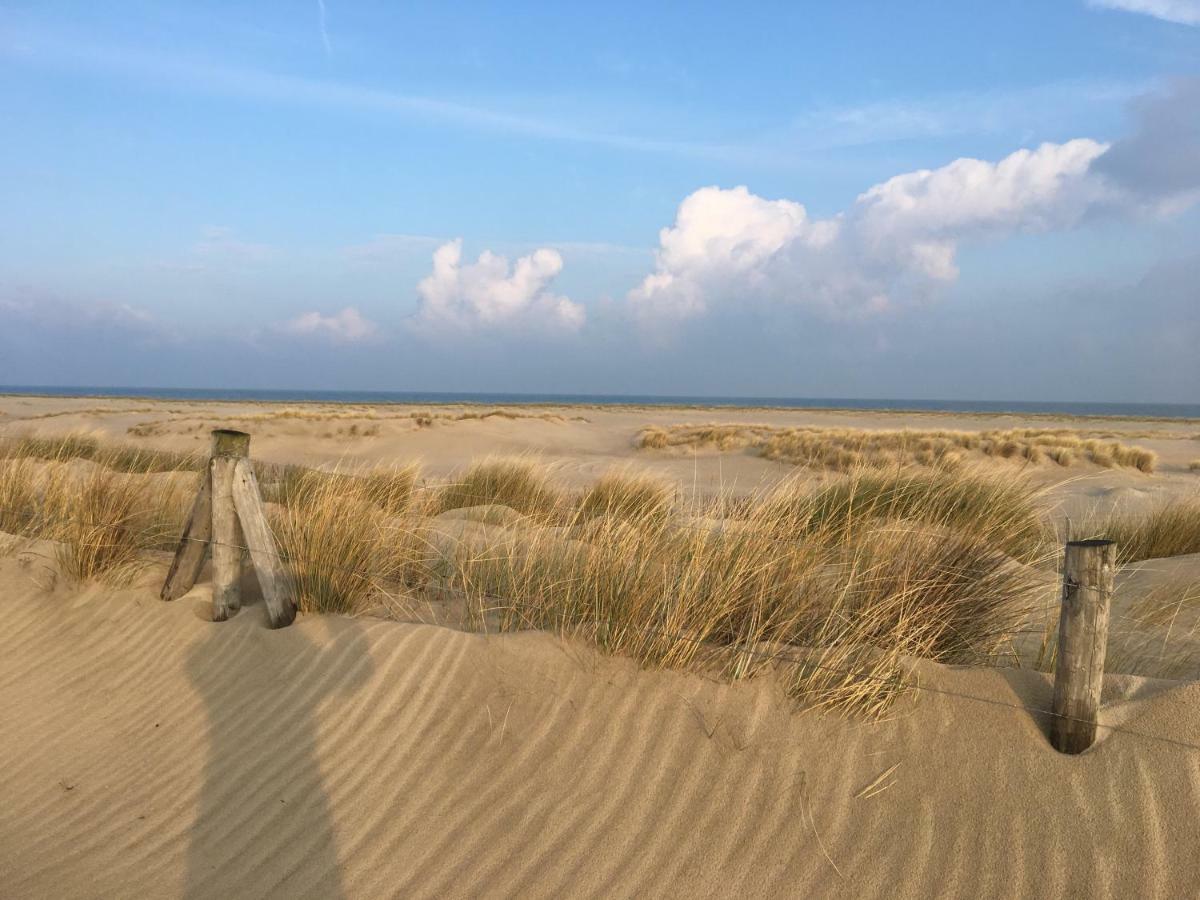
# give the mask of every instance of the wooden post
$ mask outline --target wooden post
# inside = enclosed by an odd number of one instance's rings
[[[233,501],[267,607],[269,623],[273,629],[291,624],[296,614],[293,585],[288,570],[278,552],[268,521],[255,475],[249,459],[241,458],[236,460],[232,488]]]
[[[249,455],[250,434],[229,430],[214,430],[212,434],[212,455],[211,464],[213,591],[213,621],[225,621],[241,607],[240,579],[241,575],[242,541],[233,495],[233,486],[237,462]]]
[[[163,600],[172,601],[186,594],[195,584],[209,549],[212,529],[211,478],[210,468],[206,466],[201,476],[201,483],[178,545],[175,556],[160,595]]]
[[[1088,749],[1094,741],[1101,693],[1109,623],[1110,600],[1113,590],[1116,561],[1115,543],[1104,539],[1067,542],[1064,562],[1062,596],[1050,742],[1062,753],[1076,754]]]
[[[212,432],[212,453],[161,594],[164,600],[173,600],[185,594],[195,583],[207,552],[211,547],[213,562],[213,621],[225,621],[241,607],[240,582],[244,549],[248,550],[261,587],[271,627],[277,628],[292,624],[296,615],[295,590],[289,571],[276,547],[249,455],[250,435],[239,431],[217,430]]]

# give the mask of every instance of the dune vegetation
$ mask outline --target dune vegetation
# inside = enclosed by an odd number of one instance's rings
[[[492,630],[546,629],[577,636],[648,665],[695,669],[739,679],[778,665],[789,691],[803,704],[880,714],[908,681],[906,660],[918,657],[959,664],[1023,664],[1016,645],[1036,614],[1054,605],[1058,543],[1041,494],[1021,473],[976,465],[857,467],[814,485],[798,478],[747,496],[684,497],[673,486],[632,470],[614,469],[582,492],[564,488],[544,462],[521,458],[481,460],[447,482],[426,485],[415,467],[330,472],[257,463],[273,529],[295,579],[298,603],[304,612],[348,614],[454,601],[468,627]],[[69,578],[121,580],[173,546],[199,473],[191,459],[131,455],[129,448],[105,448],[85,439],[54,442],[13,441],[0,454],[0,530],[55,541],[62,570]],[[1122,543],[1125,560],[1200,551],[1200,504],[1182,501],[1148,513],[1095,524]]]
[[[190,497],[194,494],[199,472],[159,468],[166,463],[131,454],[123,448],[105,449],[87,441],[65,441],[60,445],[21,443],[20,452],[0,453],[0,528],[9,533],[54,541],[57,545],[57,560],[64,576],[81,581],[98,577],[122,579],[136,572],[146,563],[142,552],[173,547]]]
[[[636,446],[645,449],[710,446],[720,450],[748,448],[770,459],[814,469],[846,471],[862,467],[884,468],[908,465],[953,467],[977,459],[1005,459],[1031,464],[1051,463],[1066,467],[1082,461],[1106,468],[1128,467],[1152,474],[1158,458],[1151,450],[1069,429],[1018,429],[971,431],[939,430],[875,430],[848,428],[806,427],[787,428],[761,425],[699,425],[651,426],[640,431]]]
[[[200,471],[206,459],[202,454],[152,450],[126,445],[103,442],[93,436],[84,434],[70,434],[56,437],[43,437],[28,435],[0,440],[0,459],[19,459],[65,460],[78,459],[93,461],[115,471],[127,473],[151,473],[175,471]]]
[[[510,420],[532,419],[559,423],[569,421],[589,421],[580,415],[570,417],[550,411],[525,411],[508,408],[416,409],[401,406],[389,411],[387,407],[367,406],[352,406],[335,409],[317,406],[291,406],[268,411],[211,417],[189,415],[138,423],[127,427],[126,434],[139,438],[156,436],[173,432],[203,431],[211,427],[218,418],[228,426],[245,428],[255,424],[287,422],[321,423],[350,422],[332,429],[326,436],[353,437],[378,437],[385,422],[407,423],[419,428],[429,428],[437,424],[450,424],[468,421],[482,421],[495,418]],[[139,412],[156,412],[152,407]],[[101,414],[110,410],[96,410]]]
[[[1119,557],[1122,563],[1200,553],[1200,494],[1190,496],[1176,496],[1161,502],[1149,509],[1134,513],[1115,512],[1083,524],[1088,537],[1102,536],[1117,542]]]

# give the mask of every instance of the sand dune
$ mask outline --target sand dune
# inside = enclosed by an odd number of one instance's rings
[[[763,458],[755,451],[689,447],[672,453],[637,450],[636,437],[648,426],[719,423],[878,429],[938,429],[1077,428],[1098,430],[1155,451],[1160,461],[1154,477],[1136,471],[1079,465],[1064,469],[1053,464],[1034,468],[1034,476],[1052,485],[1063,515],[1080,516],[1093,505],[1138,507],[1172,493],[1196,491],[1200,477],[1187,466],[1200,455],[1200,433],[1195,422],[985,414],[847,410],[554,406],[512,407],[495,416],[493,407],[250,403],[72,397],[0,396],[0,435],[92,433],[104,441],[123,441],[139,447],[189,452],[206,449],[210,427],[236,427],[254,434],[254,455],[264,460],[322,466],[420,461],[428,478],[446,478],[486,454],[534,454],[557,465],[560,479],[575,486],[591,484],[606,469],[631,462],[688,490],[747,492],[793,473],[793,466]],[[421,415],[437,416],[427,428],[416,423]]]
[[[305,618],[282,632],[268,631],[256,606],[220,626],[206,621],[208,585],[169,605],[156,600],[153,570],[140,588],[72,588],[56,583],[46,560],[29,553],[0,560],[5,626],[0,633],[0,891],[5,897],[651,896],[1042,897],[1188,896],[1200,877],[1200,750],[1113,732],[1082,757],[1062,757],[1049,747],[1037,717],[1009,705],[1048,706],[1049,681],[1036,673],[949,669],[921,663],[922,684],[995,701],[995,705],[926,691],[882,725],[797,713],[769,677],[729,686],[682,673],[650,672],[541,633],[489,636],[373,619]],[[1110,678],[1102,720],[1126,729],[1200,745],[1200,686]]]

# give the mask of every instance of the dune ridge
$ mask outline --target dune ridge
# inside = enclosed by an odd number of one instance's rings
[[[649,671],[541,633],[488,636],[366,618],[302,617],[294,627],[271,633],[255,606],[220,626],[206,621],[207,584],[171,605],[156,600],[152,581],[130,589],[54,586],[40,559],[28,553],[0,561],[7,625],[0,633],[0,878],[6,897],[177,896],[764,896],[1185,896],[1200,870],[1195,810],[1200,802],[1200,752],[1102,729],[1100,744],[1080,758],[1060,757],[1030,713],[924,692],[881,724],[796,712],[771,677],[729,686],[678,672]],[[1103,721],[1200,745],[1200,686],[1111,678]],[[920,662],[922,684],[1042,708],[1049,702],[1049,679],[1037,673],[952,669]]]

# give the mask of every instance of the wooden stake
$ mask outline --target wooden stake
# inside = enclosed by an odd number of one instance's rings
[[[1051,742],[1061,753],[1080,754],[1094,743],[1101,692],[1108,633],[1110,605],[1116,565],[1116,548],[1114,542],[1105,539],[1067,542],[1065,554],[1057,662],[1055,677]]]
[[[250,435],[239,431],[217,430],[212,432],[212,455],[194,503],[161,594],[163,599],[171,600],[183,595],[194,585],[207,551],[211,548],[213,561],[213,621],[225,621],[241,607],[240,583],[244,548],[248,550],[262,590],[271,628],[279,628],[291,624],[296,616],[295,591],[288,569],[277,551],[249,455]]]
[[[250,435],[242,432],[227,430],[212,431],[212,457],[211,464],[213,589],[213,621],[224,621],[240,609],[241,603],[240,583],[242,554],[242,535],[239,527],[233,496],[233,486],[236,466],[239,460],[247,457],[249,451]]]
[[[271,627],[278,628],[291,624],[296,614],[293,585],[287,569],[277,550],[251,463],[247,458],[236,459],[232,488],[233,501],[262,591]]]
[[[201,483],[188,518],[185,524],[175,556],[160,595],[163,600],[172,601],[186,594],[195,584],[208,552],[212,529],[211,475],[207,466],[201,476]]]

